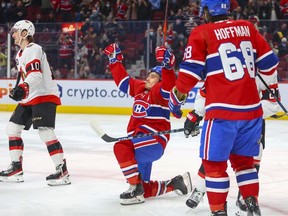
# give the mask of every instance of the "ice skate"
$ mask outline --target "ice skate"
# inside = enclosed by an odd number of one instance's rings
[[[247,206],[242,196],[242,195],[239,194],[238,198],[236,202],[236,205],[238,209],[237,210],[235,214],[237,216],[246,216],[247,214]]]
[[[8,169],[0,172],[0,181],[3,182],[24,182],[23,174],[22,165],[21,161],[14,161],[9,165]]]
[[[187,172],[182,175],[179,175],[175,177],[169,181],[167,183],[167,187],[170,183],[173,186],[174,190],[174,192],[178,195],[183,196],[181,195],[186,195],[192,191],[192,184],[190,174],[191,173]]]
[[[205,192],[200,192],[202,191],[197,190],[197,188],[195,188],[192,193],[191,196],[187,199],[186,204],[189,207],[193,209],[197,207],[201,200],[202,201],[203,199],[203,195],[204,197]]]
[[[257,198],[253,196],[251,196],[247,198],[246,197],[245,202],[247,206],[247,216],[261,216],[261,212],[258,204]]]
[[[63,160],[64,162],[60,164],[56,167],[56,171],[55,173],[50,175],[46,177],[47,184],[50,186],[68,185],[72,183],[71,182],[69,178],[69,175],[66,164],[66,160]]]
[[[141,183],[134,185],[130,185],[128,190],[124,192],[120,195],[120,204],[125,205],[130,205],[143,203],[145,202],[144,195],[144,189],[142,183]]]

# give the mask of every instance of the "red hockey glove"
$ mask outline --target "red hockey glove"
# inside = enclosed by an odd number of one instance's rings
[[[20,84],[12,89],[10,92],[9,97],[14,100],[17,101],[21,101],[23,99],[27,98],[29,94],[29,86],[28,84],[24,82],[25,83]]]
[[[171,90],[170,95],[170,96],[168,104],[170,110],[175,118],[181,118],[183,113],[181,110],[181,104],[182,106],[185,102],[187,96],[184,97],[183,100],[179,100],[176,95],[176,91],[177,91],[175,87]]]
[[[165,47],[164,46],[160,46],[155,49],[156,57],[157,62],[161,62],[161,65],[165,68],[169,70],[173,69],[175,65],[175,57],[173,53],[171,53],[171,51]]]
[[[161,64],[162,64],[163,67],[169,70],[173,69],[175,65],[175,57],[173,53],[171,53],[171,52],[168,48],[165,52],[164,57],[164,59]]]
[[[160,46],[155,49],[156,61],[158,62],[162,62],[164,59],[164,55],[167,48],[164,46]]]
[[[193,111],[189,112],[187,116],[186,120],[184,124],[184,133],[186,138],[188,138],[191,133],[191,135],[192,137],[197,136],[200,132],[200,130],[195,127],[199,126],[200,121],[204,118],[203,117],[198,115],[195,111],[194,109]]]
[[[103,51],[103,53],[107,55],[109,59],[109,63],[112,64],[114,64],[116,62],[122,62],[123,58],[123,56],[120,49],[116,43],[115,43],[108,45]]]

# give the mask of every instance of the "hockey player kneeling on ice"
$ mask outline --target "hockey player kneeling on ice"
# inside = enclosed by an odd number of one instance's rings
[[[50,186],[71,184],[66,164],[63,153],[63,149],[61,144],[56,137],[54,131],[55,126],[56,108],[61,102],[59,97],[57,84],[51,71],[45,53],[40,45],[33,43],[33,37],[35,30],[33,23],[27,20],[22,20],[15,23],[11,31],[14,41],[20,48],[16,56],[16,61],[19,72],[16,86],[10,92],[9,97],[15,101],[19,102],[9,121],[6,131],[9,138],[9,149],[12,162],[8,169],[0,172],[0,181],[5,182],[23,182],[22,158],[24,146],[21,136],[23,130],[29,130],[32,124],[34,129],[38,129],[40,139],[45,143],[56,168],[56,172],[46,177],[47,182]]]
[[[161,131],[171,129],[170,120],[170,112],[168,106],[169,93],[175,84],[176,77],[174,71],[175,57],[169,50],[164,47],[156,47],[156,57],[157,61],[162,63],[162,66],[156,66],[150,69],[146,80],[138,80],[129,76],[122,63],[123,57],[120,49],[117,44],[111,44],[105,48],[104,52],[109,58],[109,66],[116,84],[121,91],[128,94],[134,98],[133,111],[127,129],[128,134],[131,135]],[[164,135],[143,137],[130,140],[124,140],[116,142],[114,146],[114,153],[125,178],[130,185],[128,190],[124,192],[120,195],[120,204],[125,205],[143,203],[145,198],[158,196],[173,191],[180,195],[186,195],[192,190],[191,183],[190,174],[186,173],[175,177],[170,180],[164,181],[150,181],[152,167],[152,163],[162,157],[166,146],[170,138],[169,134]]]

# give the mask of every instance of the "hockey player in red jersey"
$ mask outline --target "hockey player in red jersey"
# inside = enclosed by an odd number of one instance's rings
[[[242,20],[229,20],[228,15],[230,0],[201,0],[200,5],[200,13],[208,23],[194,29],[190,34],[185,51],[183,61],[180,65],[179,74],[176,85],[170,93],[169,108],[174,113],[179,113],[189,91],[196,85],[199,80],[204,80],[206,90],[205,117],[201,135],[200,155],[205,172],[206,191],[212,215],[227,215],[226,201],[230,185],[230,181],[227,172],[227,164],[228,158],[235,173],[238,186],[247,206],[248,215],[261,215],[258,202],[259,186],[258,175],[253,163],[253,156],[259,155],[259,145],[261,136],[263,112],[255,80],[257,69],[260,74],[272,75],[276,70],[278,63],[278,58],[272,51],[269,45],[250,22]]]
[[[145,81],[132,78],[126,71],[122,63],[123,57],[120,49],[117,44],[111,44],[104,49],[104,53],[109,57],[109,66],[116,84],[121,91],[128,94],[134,98],[132,113],[127,129],[128,135],[137,135],[137,134],[154,132],[166,130],[170,130],[170,112],[168,107],[169,93],[175,84],[176,77],[174,72],[175,58],[171,52],[163,47],[156,48],[156,58],[161,61],[163,66],[158,66],[151,68]],[[186,173],[167,181],[150,181],[152,167],[152,163],[162,157],[166,146],[170,138],[169,134],[164,135],[150,136],[116,142],[114,146],[114,153],[123,174],[126,180],[130,185],[128,190],[124,192],[120,195],[120,204],[125,205],[143,203],[145,198],[158,196],[173,191],[181,195],[186,195],[191,189],[190,173]]]
[[[37,129],[41,140],[45,143],[52,160],[56,168],[56,172],[46,177],[47,182],[49,186],[71,184],[61,143],[58,140],[54,132],[55,125],[56,107],[61,104],[58,94],[58,88],[50,69],[45,53],[39,45],[33,42],[33,37],[35,30],[33,23],[27,20],[22,20],[15,23],[11,31],[12,36],[16,45],[20,47],[15,59],[19,73],[18,77],[20,85],[17,80],[16,86],[10,92],[9,97],[18,102],[19,102],[9,121],[6,131],[9,138],[9,145],[10,155],[12,162],[8,169],[0,172],[0,181],[5,182],[23,182],[22,157],[24,148],[24,144],[21,137],[23,130],[29,130],[32,124],[34,129]]]
[[[260,150],[258,155],[254,157],[254,166],[259,174],[260,163],[262,156],[263,149],[265,148],[265,119],[275,114],[281,110],[280,106],[266,88],[257,75],[256,81],[263,110],[263,117],[262,132]],[[194,106],[194,110],[188,113],[184,126],[184,131],[187,139],[189,135],[196,136],[200,133],[199,129],[194,128],[196,127],[205,115],[205,107],[206,91],[204,85],[199,91],[196,96]],[[186,205],[191,208],[196,208],[203,197],[206,191],[205,184],[205,172],[202,163],[199,169],[198,175],[194,181],[193,187],[193,191],[190,197],[186,200]],[[261,75],[271,90],[280,101],[280,96],[278,86],[277,75],[277,71],[271,76]],[[247,206],[244,201],[242,196],[239,191],[237,199],[236,204],[238,208],[236,215],[247,215],[246,210],[247,212]]]

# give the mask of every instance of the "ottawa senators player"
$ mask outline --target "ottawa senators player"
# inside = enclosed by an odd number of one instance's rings
[[[21,136],[23,130],[29,130],[32,124],[34,129],[38,129],[40,138],[46,145],[52,160],[56,168],[56,172],[46,177],[48,185],[52,186],[57,185],[65,185],[70,184],[69,175],[63,153],[63,149],[54,132],[56,111],[56,107],[61,104],[58,94],[58,89],[56,81],[55,81],[45,54],[40,45],[33,43],[33,37],[35,30],[33,23],[27,20],[22,20],[15,23],[11,31],[12,36],[16,45],[20,47],[15,59],[19,73],[19,82],[10,92],[9,97],[18,102],[19,102],[9,121],[6,131],[9,138],[9,149],[12,162],[7,170],[0,172],[0,181],[20,182],[24,182],[23,175],[22,164],[24,145]]]

